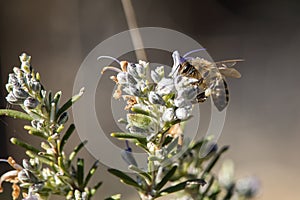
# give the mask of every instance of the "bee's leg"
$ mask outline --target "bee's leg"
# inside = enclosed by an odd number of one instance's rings
[[[206,96],[205,92],[203,92],[201,93],[196,96],[196,100],[197,102],[195,103],[201,103],[205,102],[208,97],[209,96]]]

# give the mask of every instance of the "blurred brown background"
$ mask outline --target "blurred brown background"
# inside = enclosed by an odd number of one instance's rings
[[[243,75],[243,79],[230,81],[231,101],[224,130],[220,140],[220,144],[228,144],[232,147],[225,157],[233,159],[236,163],[237,177],[248,175],[255,175],[261,179],[262,189],[258,199],[298,199],[299,194],[300,166],[299,154],[300,150],[300,112],[299,108],[300,96],[299,60],[300,50],[300,1],[258,0],[188,0],[184,1],[174,0],[145,0],[141,1],[133,0],[139,26],[144,27],[152,26],[170,28],[187,34],[204,46],[215,60],[234,58],[242,58],[246,60],[239,69]],[[80,64],[90,51],[99,43],[109,37],[127,29],[127,25],[120,0],[89,0],[41,1],[33,0],[21,1],[12,0],[8,1],[0,1],[0,23],[1,107],[8,106],[4,100],[6,93],[4,87],[7,77],[13,66],[19,66],[18,55],[24,51],[33,56],[32,63],[36,70],[41,73],[44,85],[53,91],[63,90],[64,100],[72,94],[73,82]],[[28,141],[28,137],[23,130],[21,121],[1,117],[0,122],[1,130],[0,157],[4,158],[12,154],[19,162],[24,155],[22,149],[11,145],[8,141],[10,137],[15,136]],[[95,199],[101,199],[115,193],[122,193],[125,199],[138,199],[132,190],[122,184],[115,178],[107,174],[105,166],[102,166],[95,179],[104,181],[104,185],[99,190]],[[9,199],[9,186],[5,184],[7,191],[0,195],[0,199]],[[87,151],[80,155],[85,157],[90,163],[94,160]],[[8,169],[4,164],[0,164],[0,173]],[[103,95],[109,95],[112,91],[104,91]],[[156,62],[155,55],[148,60]],[[112,88],[112,84],[108,79],[107,84]],[[79,138],[73,138],[74,142],[79,142]]]

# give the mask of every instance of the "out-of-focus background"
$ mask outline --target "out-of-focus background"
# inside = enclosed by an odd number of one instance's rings
[[[300,183],[300,158],[298,154],[300,150],[300,112],[299,108],[300,98],[300,68],[299,63],[300,49],[300,1],[260,0],[188,0],[184,1],[174,0],[132,0],[139,27],[162,27],[177,30],[190,36],[203,45],[215,60],[234,58],[242,58],[246,61],[241,64],[239,69],[243,75],[242,79],[229,81],[231,100],[223,133],[219,141],[220,145],[228,144],[232,147],[223,159],[229,158],[235,161],[237,177],[254,175],[260,178],[262,186],[258,199],[298,199]],[[64,101],[71,96],[74,79],[82,61],[93,48],[102,41],[111,36],[127,29],[127,24],[120,0],[87,0],[43,1],[33,0],[21,1],[12,0],[8,1],[0,1],[0,45],[1,85],[0,102],[2,108],[8,106],[4,99],[6,92],[4,87],[12,67],[19,65],[18,56],[24,51],[32,55],[32,64],[42,76],[43,84],[53,91],[63,90]],[[5,118],[1,118],[0,158],[5,158],[11,154],[19,163],[24,156],[23,149],[14,146],[9,143],[9,137],[16,136],[27,141],[39,141],[29,138],[23,129],[23,121]],[[106,172],[106,167],[102,165],[94,181],[103,180],[104,184],[97,193],[97,200],[115,193],[122,193],[125,199],[138,199],[135,193]],[[0,194],[0,199],[10,199],[10,186],[6,184],[4,193]],[[148,61],[157,62],[156,57],[162,63],[171,59],[154,54]],[[81,154],[92,164],[94,158],[86,151]],[[0,173],[9,169],[5,164],[0,163]],[[112,90],[108,89],[99,94],[109,96]],[[107,79],[107,88],[112,88],[113,84]],[[101,116],[102,102],[98,102]],[[115,125],[111,124],[110,131],[114,131]],[[75,136],[74,142],[80,142]]]

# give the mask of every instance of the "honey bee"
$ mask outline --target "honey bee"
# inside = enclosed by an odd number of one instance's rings
[[[240,59],[228,60],[216,62],[211,62],[201,58],[194,58],[189,60],[180,59],[184,61],[180,63],[178,67],[178,74],[186,77],[198,79],[198,82],[194,84],[198,85],[202,92],[198,94],[196,99],[198,103],[203,102],[211,95],[213,102],[216,107],[220,112],[224,110],[227,106],[229,101],[229,93],[227,83],[225,77],[236,78],[240,78],[241,74],[232,66],[235,66],[237,62],[244,61]]]

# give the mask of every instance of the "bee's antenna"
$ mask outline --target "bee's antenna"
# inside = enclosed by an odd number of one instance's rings
[[[120,61],[117,59],[113,57],[109,56],[100,56],[96,59],[99,61],[101,59],[105,58],[113,60],[119,64],[120,64]]]
[[[204,48],[200,48],[202,49],[198,49],[192,50],[186,53],[183,57],[184,58],[185,58],[189,55],[193,53],[195,53],[200,51],[207,50]]]

